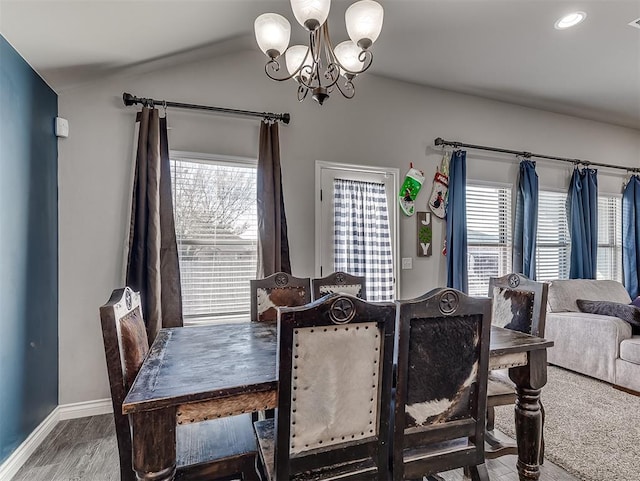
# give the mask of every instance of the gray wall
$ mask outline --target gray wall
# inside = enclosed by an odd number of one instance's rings
[[[442,154],[431,146],[436,136],[468,142],[632,166],[640,159],[640,132],[609,125],[386,79],[367,74],[358,80],[356,98],[348,101],[335,94],[321,108],[310,99],[298,104],[294,84],[269,81],[263,73],[264,57],[256,50],[190,64],[177,64],[159,71],[119,76],[60,93],[60,115],[70,120],[71,137],[60,142],[60,404],[104,398],[109,396],[97,308],[106,301],[112,289],[122,285],[122,261],[131,177],[135,108],[124,108],[120,97],[124,91],[145,97],[263,111],[291,112],[292,122],[280,130],[284,191],[289,228],[293,270],[298,277],[314,275],[314,170],[315,160],[395,167],[405,173],[411,161],[431,179]],[[170,149],[256,157],[259,125],[257,120],[227,118],[198,112],[169,109]],[[401,271],[402,297],[412,297],[446,282],[443,257],[438,254],[443,237],[443,223],[434,221],[434,256],[413,260],[413,270]],[[468,179],[514,183],[518,165],[509,157],[473,152],[468,153]],[[542,187],[566,188],[572,166],[540,161],[538,167]],[[401,223],[401,257],[415,257],[415,218],[402,218]],[[601,170],[600,191],[620,192],[622,172]],[[416,202],[424,208],[431,188],[426,185]]]
[[[57,140],[53,132],[54,120],[57,114],[57,96],[0,34],[0,255],[0,414],[0,464],[11,454],[58,404],[58,347],[57,190]]]

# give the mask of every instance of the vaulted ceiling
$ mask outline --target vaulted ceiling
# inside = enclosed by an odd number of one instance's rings
[[[386,12],[382,34],[374,46],[373,74],[640,129],[640,29],[628,24],[640,18],[640,0],[379,0]],[[116,0],[108,1],[0,0],[0,32],[57,91],[131,66],[176,55],[210,57],[248,48],[257,49],[253,36],[253,20],[261,13],[272,11],[285,15],[292,24],[292,40],[300,44],[304,39],[303,29],[295,22],[288,0],[158,0],[154,1]],[[351,1],[333,0],[329,23],[334,44],[347,38],[343,14]],[[587,12],[587,19],[576,27],[562,31],[554,29],[554,22],[564,14],[577,10]]]

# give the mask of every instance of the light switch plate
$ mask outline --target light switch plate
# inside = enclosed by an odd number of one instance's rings
[[[408,258],[402,258],[402,269],[405,270],[412,269],[412,258],[410,257]]]

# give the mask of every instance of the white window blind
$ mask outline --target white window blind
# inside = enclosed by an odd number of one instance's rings
[[[536,255],[536,276],[538,281],[543,281],[555,279],[569,279],[569,269],[570,241],[566,213],[566,193],[539,190],[539,195]]]
[[[622,283],[622,242],[621,221],[622,217],[621,204],[621,196],[602,195],[598,197],[598,241],[597,264],[597,278],[616,280]]]
[[[255,278],[257,257],[256,170],[255,163],[225,161],[215,158],[203,160],[199,155],[197,159],[173,158],[171,162],[175,222],[180,264],[183,302],[183,314],[185,323],[240,320],[247,319],[250,309],[249,280]]]
[[[469,295],[476,296],[486,296],[488,292],[489,278],[505,275],[511,271],[512,244],[511,237],[511,186],[467,185],[466,195],[468,250],[468,277]]]

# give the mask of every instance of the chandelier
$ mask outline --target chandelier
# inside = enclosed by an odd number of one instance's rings
[[[261,14],[255,21],[254,26],[256,39],[259,46],[269,59],[265,66],[265,72],[268,77],[277,81],[295,80],[298,85],[297,95],[299,101],[303,101],[310,90],[314,99],[321,105],[336,87],[345,98],[353,98],[355,91],[353,81],[357,75],[366,71],[372,65],[373,55],[369,49],[378,37],[381,31],[383,19],[383,7],[373,0],[361,0],[353,4],[346,10],[345,17],[346,28],[350,39],[333,46],[330,39],[327,18],[330,10],[331,0],[290,0],[295,19],[309,32],[309,45],[295,45],[288,47],[290,38],[291,28],[289,21],[283,16],[273,13]],[[283,53],[288,74],[281,72],[281,62]]]

